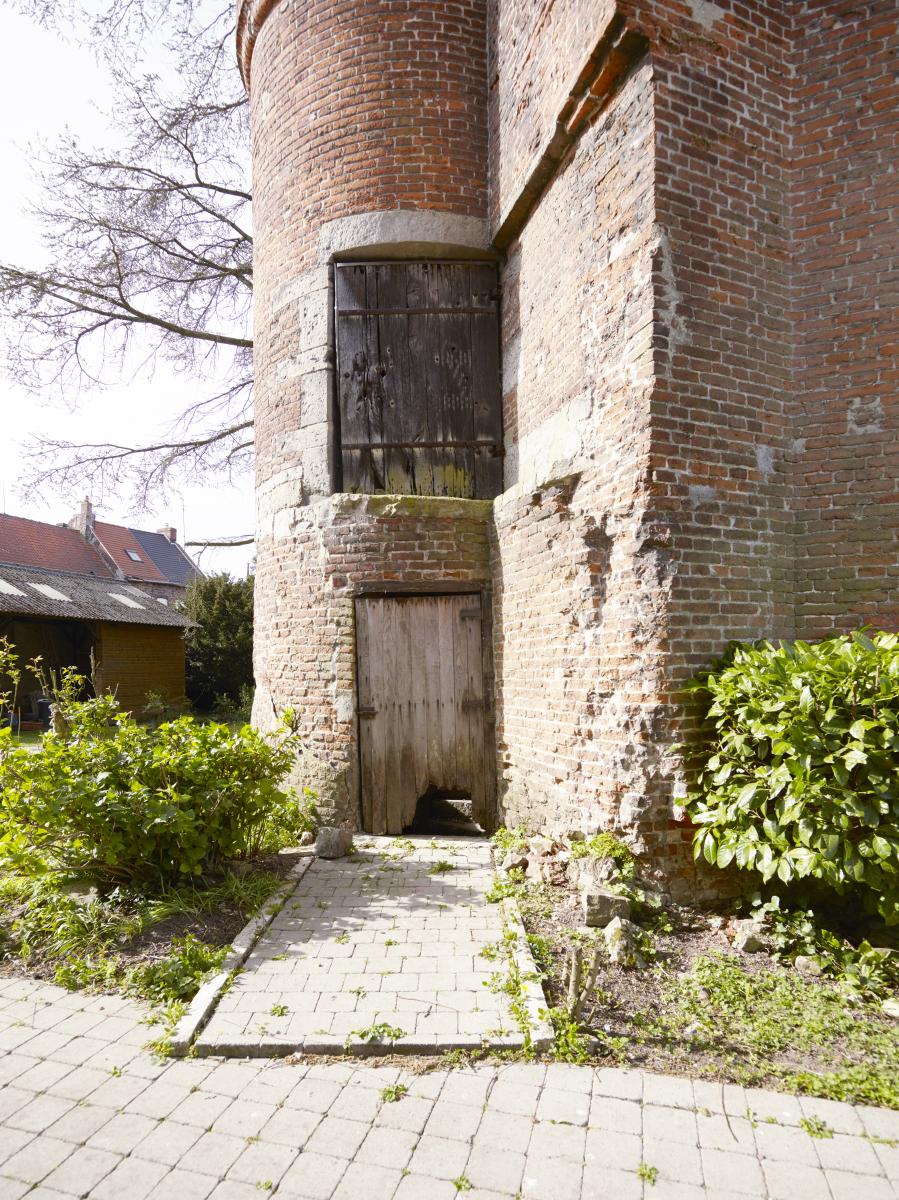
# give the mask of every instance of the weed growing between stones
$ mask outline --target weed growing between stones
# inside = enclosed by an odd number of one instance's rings
[[[403,1084],[391,1084],[383,1088],[380,1093],[381,1100],[386,1103],[396,1103],[409,1093],[409,1087]]]
[[[524,871],[510,863],[488,892],[493,903],[515,898],[525,924],[528,941],[547,996],[555,1040],[547,1057],[568,1062],[612,1062],[899,1109],[899,1024],[881,1004],[894,985],[895,956],[855,947],[822,929],[811,914],[781,914],[776,905],[765,905],[759,923],[737,919],[736,913],[712,914],[671,904],[655,889],[644,887],[636,876],[614,883],[631,897],[633,939],[646,966],[614,963],[602,947],[595,982],[583,968],[592,964],[595,931],[583,928],[581,907],[569,888],[526,878]],[[793,965],[797,950],[814,951],[827,960],[818,974],[804,973],[804,959]],[[520,999],[513,972],[504,967],[492,979],[513,1001]],[[500,851],[508,845],[518,855],[527,843],[519,831],[506,831],[496,839]],[[581,1003],[572,1005],[571,966],[581,952]],[[487,961],[498,961],[502,943],[482,950]],[[575,858],[576,863],[589,858],[590,849]],[[738,949],[746,940],[753,952]]]

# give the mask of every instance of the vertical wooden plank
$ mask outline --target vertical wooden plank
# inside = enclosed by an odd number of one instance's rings
[[[391,695],[389,660],[389,649],[385,636],[385,601],[376,599],[366,601],[370,616],[370,636],[369,641],[372,657],[372,673],[374,708],[378,711],[372,723],[373,765],[373,785],[372,824],[373,832],[384,835],[387,831],[387,799],[389,783],[389,767],[388,756],[390,741],[391,712],[387,698]]]
[[[454,677],[456,738],[455,738],[456,772],[460,788],[471,793],[472,779],[470,722],[470,712],[465,702],[468,698],[467,689],[468,671],[465,623],[460,614],[471,601],[471,596],[455,596],[450,599],[453,613],[453,669]]]
[[[415,783],[415,801],[427,790],[430,780],[430,729],[433,711],[439,713],[439,678],[433,683],[436,666],[434,616],[427,601],[420,601],[410,602],[410,638],[412,727],[411,736],[413,748]]]
[[[413,314],[407,318],[408,373],[407,378],[409,408],[417,415],[414,424],[416,434],[414,440],[428,442],[435,440],[435,426],[431,410],[432,402],[429,386],[428,356],[432,351],[430,332],[435,318]],[[431,273],[422,263],[406,264],[406,306],[411,309],[419,309],[430,306],[432,299],[430,287]],[[426,448],[421,450],[412,450],[410,455],[412,476],[417,495],[434,495],[434,449]]]
[[[412,712],[412,700],[416,685],[413,670],[411,627],[415,600],[395,599],[393,603],[396,656],[395,686],[396,690],[395,704],[396,720],[394,734],[396,741],[398,768],[398,783],[396,795],[389,798],[388,831],[399,835],[413,821],[418,794],[416,790],[415,751]]]
[[[449,442],[470,442],[473,436],[471,332],[469,315],[455,310],[467,307],[470,293],[468,264],[442,263],[436,265],[437,300],[441,310],[439,339],[443,437]],[[445,472],[443,494],[465,497],[474,495],[474,458],[472,449],[456,449],[445,453]]]
[[[439,701],[435,715],[436,719],[433,735],[439,749],[439,758],[449,787],[459,787],[459,768],[456,750],[456,681],[454,655],[454,629],[456,614],[453,605],[444,598],[440,598],[437,603],[437,615],[438,633],[437,639],[438,655],[437,669],[435,673]]]
[[[338,316],[336,323],[336,353],[342,472],[343,480],[341,486],[344,491],[369,493],[374,490],[371,452],[344,450],[343,444],[370,441],[370,422],[368,390],[369,359],[367,319],[361,316]],[[344,309],[365,309],[367,305],[366,267],[360,265],[338,264],[335,270],[335,292],[338,314]]]
[[[409,374],[408,316],[402,311],[395,314],[382,311],[389,309],[403,310],[406,306],[408,266],[402,263],[383,263],[374,268],[377,274],[379,347],[383,409],[383,438],[385,442],[406,443],[422,439],[420,427],[420,408],[410,393]],[[404,448],[386,448],[384,452],[384,488],[388,493],[415,494],[417,490],[412,452]]]
[[[356,656],[357,670],[357,710],[373,707],[375,703],[371,677],[371,654],[368,621],[368,610],[365,600],[357,600],[355,605]],[[359,741],[360,765],[360,781],[363,828],[373,833],[372,816],[372,806],[374,781],[372,737],[373,719],[357,716],[357,734]]]
[[[425,713],[424,736],[421,751],[425,780],[420,795],[430,785],[441,786],[444,774],[442,749],[440,735],[441,687],[437,638],[438,638],[439,598],[421,598],[416,602],[419,614],[417,633],[421,671],[420,683]]]
[[[480,441],[491,441],[502,445],[501,372],[498,315],[498,302],[495,297],[498,284],[496,268],[487,264],[474,264],[470,270],[470,307],[484,310],[470,315],[473,439]],[[503,459],[482,446],[474,453],[474,494],[480,498],[492,499],[503,490]]]
[[[474,819],[479,823],[484,824],[486,812],[485,759],[485,726],[486,718],[482,647],[482,623],[480,615],[461,620],[462,632],[465,643],[465,657],[466,673],[464,691],[469,705],[467,709],[470,771],[470,793],[472,801]],[[465,611],[480,609],[480,597],[469,596]]]

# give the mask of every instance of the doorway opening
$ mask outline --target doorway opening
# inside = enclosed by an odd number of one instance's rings
[[[472,800],[469,794],[431,786],[417,801],[413,821],[402,831],[406,834],[429,836],[452,836],[485,837],[485,830],[473,820]]]

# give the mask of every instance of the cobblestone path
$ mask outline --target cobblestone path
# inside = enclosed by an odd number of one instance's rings
[[[142,1011],[125,1000],[69,994],[51,986],[0,979],[0,1197],[4,1200],[123,1200],[384,1200],[681,1200],[895,1200],[899,1193],[899,1113],[622,1070],[519,1064],[418,1074],[359,1063],[289,1064],[278,1061],[203,1059],[157,1062],[141,1046],[153,1032],[140,1022]],[[813,1138],[799,1125],[802,1118],[819,1118],[834,1132],[831,1138]],[[654,1185],[638,1175],[641,1162],[657,1172]]]
[[[200,1052],[237,1052],[342,1049],[345,1039],[361,1045],[372,1028],[389,1027],[389,1039],[401,1049],[429,1051],[478,1046],[486,1036],[492,1044],[517,1045],[522,1037],[509,1011],[507,996],[490,988],[489,980],[503,962],[482,957],[481,950],[503,939],[502,908],[484,899],[493,879],[489,843],[465,838],[416,839],[360,838],[353,856],[333,861],[315,859],[250,956],[241,974],[221,1000],[197,1043]]]

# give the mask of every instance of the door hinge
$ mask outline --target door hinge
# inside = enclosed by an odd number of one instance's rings
[[[463,620],[467,620],[480,619],[482,615],[481,609],[479,608],[468,608],[460,610],[459,616]]]
[[[357,716],[361,718],[372,718],[377,715],[377,710],[372,707],[361,707],[357,709]]]
[[[485,700],[482,698],[478,699],[474,698],[467,698],[462,700],[461,707],[463,711],[470,711],[484,708],[485,704]]]

